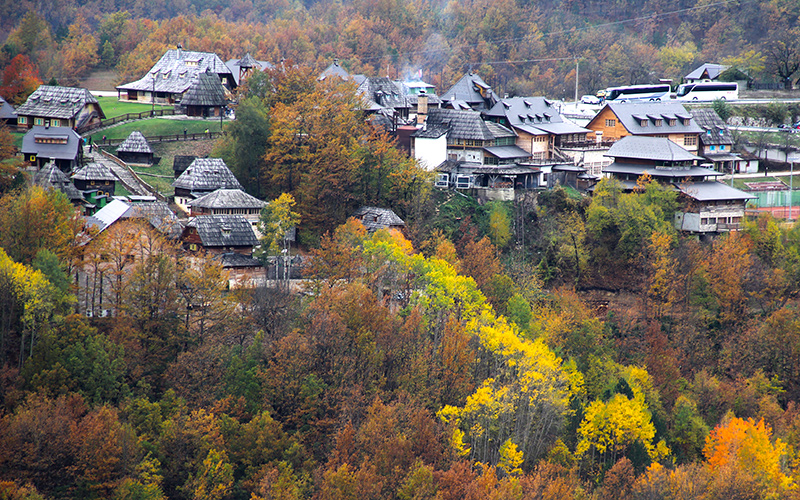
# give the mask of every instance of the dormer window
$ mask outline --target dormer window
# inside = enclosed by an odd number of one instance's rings
[[[668,122],[669,126],[676,126],[677,124],[677,120],[673,118],[671,120],[670,118]]]
[[[654,126],[658,127],[662,126],[662,120],[660,119],[654,119]]]
[[[690,119],[688,118],[683,118],[682,120],[682,124],[685,126],[689,126],[690,124]]]
[[[643,127],[647,127],[648,125],[648,120],[646,119],[641,119],[640,122],[640,126]]]

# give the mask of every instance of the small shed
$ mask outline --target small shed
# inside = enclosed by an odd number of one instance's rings
[[[110,169],[101,163],[88,163],[73,174],[72,178],[76,188],[82,192],[87,201],[96,207],[101,208],[107,205],[112,199],[115,193],[116,177]]]
[[[225,88],[215,74],[207,72],[205,73],[199,73],[195,78],[191,86],[182,97],[180,105],[187,116],[214,117],[218,117],[222,115],[228,102]]]
[[[129,163],[150,164],[154,163],[154,153],[146,139],[140,131],[133,131],[120,145],[117,149],[117,156],[124,162]]]
[[[73,184],[64,172],[61,171],[55,164],[51,162],[42,167],[33,177],[33,184],[48,189],[55,189],[60,191],[66,195],[74,206],[79,207],[84,207],[86,203],[84,196]]]

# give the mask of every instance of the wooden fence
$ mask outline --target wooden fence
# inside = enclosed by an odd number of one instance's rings
[[[77,128],[77,134],[83,135],[94,130],[101,128],[108,127],[121,122],[136,120],[159,116],[167,116],[177,114],[173,108],[167,108],[141,112],[139,113],[129,113],[100,121]]]
[[[201,133],[186,133],[152,136],[146,136],[145,138],[149,144],[156,143],[169,142],[192,141],[208,139],[214,139],[222,135],[224,132],[203,132]],[[99,139],[94,141],[94,145],[99,147],[108,146],[117,146],[122,143],[125,139]]]

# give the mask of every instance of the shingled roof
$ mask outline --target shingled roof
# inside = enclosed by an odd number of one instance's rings
[[[75,172],[72,176],[73,179],[91,181],[117,181],[117,178],[108,167],[100,163],[93,162],[87,164]]]
[[[441,95],[441,99],[448,102],[461,101],[476,109],[489,108],[497,102],[497,98],[490,86],[477,75],[470,71],[466,74],[445,93]]]
[[[369,77],[362,82],[357,89],[357,93],[365,96],[367,100],[383,108],[389,108],[393,109],[402,108],[409,108],[410,104],[404,92],[390,79],[386,77]]]
[[[317,80],[322,81],[333,76],[338,77],[344,80],[349,80],[353,77],[343,68],[341,66],[338,59],[334,59],[333,63],[326,68],[320,75]]]
[[[227,105],[226,90],[217,76],[211,72],[207,72],[196,75],[190,86],[181,99],[181,106],[223,107]]]
[[[684,78],[687,80],[694,80],[707,79],[714,80],[718,78],[720,74],[729,68],[729,66],[712,63],[705,63],[688,74]]]
[[[87,104],[98,103],[97,99],[86,89],[80,88],[53,86],[42,85],[30,95],[24,104],[17,109],[17,115],[70,120],[81,112]],[[104,119],[104,115],[100,109],[100,117]]]
[[[56,189],[64,193],[72,201],[85,201],[83,194],[74,186],[65,173],[60,170],[53,163],[49,163],[37,172],[33,179],[33,184],[48,189]]]
[[[229,77],[234,83],[232,72],[220,58],[214,53],[191,51],[180,49],[169,49],[145,76],[136,81],[118,86],[118,90],[132,90],[149,92],[154,88],[153,75],[155,75],[155,88],[156,92],[175,94],[182,94],[190,87],[194,76],[209,71],[221,77]]]
[[[693,108],[692,113],[693,117],[697,123],[703,130],[699,137],[704,145],[733,145],[733,138],[726,124],[712,108]]]
[[[504,126],[491,122],[485,122],[479,112],[470,110],[460,110],[433,108],[428,112],[425,130],[419,131],[414,134],[415,137],[430,138],[436,138],[441,136],[444,129],[448,134],[448,143],[455,139],[490,141],[502,137],[516,137],[515,133]]]
[[[117,147],[117,152],[134,153],[153,153],[153,152],[146,139],[140,131],[134,131]]]
[[[242,186],[221,158],[199,158],[194,160],[190,166],[172,183],[172,187],[184,189],[195,192],[210,192],[221,188],[232,189],[242,189]]]
[[[237,84],[240,84],[239,78],[241,69],[250,69],[255,68],[262,71],[274,66],[270,62],[257,60],[248,53],[240,59],[233,59],[226,61],[226,65],[230,70]]]
[[[405,222],[390,209],[367,206],[363,206],[351,215],[356,219],[360,220],[365,227],[369,232],[373,232],[379,229],[405,227]]]
[[[204,247],[231,247],[254,246],[258,244],[252,225],[245,217],[238,215],[204,215],[193,218],[186,226],[186,230],[194,227]]]
[[[100,233],[118,220],[129,219],[140,219],[148,221],[152,226],[170,238],[176,238],[180,235],[181,227],[179,220],[165,202],[153,200],[134,203],[120,199],[115,199],[92,216],[87,218],[87,223],[98,228]]]
[[[190,207],[210,208],[263,208],[267,203],[248,194],[240,189],[218,189],[210,193],[194,200],[189,203]]]

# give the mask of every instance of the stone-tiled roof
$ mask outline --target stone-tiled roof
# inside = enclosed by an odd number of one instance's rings
[[[33,179],[33,184],[45,188],[49,188],[56,189],[66,194],[70,201],[85,201],[83,195],[72,183],[64,172],[63,172],[52,163],[48,163],[37,172]]]
[[[692,116],[703,131],[699,137],[701,141],[704,145],[733,145],[733,138],[726,124],[712,108],[692,108]]]
[[[701,160],[701,158],[692,154],[683,148],[667,138],[640,136],[625,136],[614,143],[604,156],[611,157],[617,159],[632,159],[673,162],[690,162],[696,160]]]
[[[17,115],[62,119],[68,120],[75,117],[89,104],[98,103],[97,99],[86,89],[80,88],[53,86],[42,85],[30,95],[24,104],[17,109]],[[100,110],[100,117],[105,118]]]
[[[476,109],[487,109],[492,107],[497,101],[497,97],[489,85],[478,76],[470,71],[465,75],[441,96],[442,101],[461,101]]]
[[[100,163],[93,162],[85,165],[75,172],[72,176],[73,179],[89,181],[117,181],[118,179],[108,167]]]
[[[154,88],[153,75],[155,75],[155,88],[156,92],[175,94],[182,94],[190,87],[194,76],[209,71],[217,75],[221,78],[226,77],[234,81],[232,72],[216,54],[212,53],[191,51],[180,49],[172,49],[167,51],[146,75],[136,81],[118,86],[118,90],[133,90],[149,92]]]
[[[181,99],[181,106],[223,107],[227,105],[226,89],[215,74],[208,72],[196,75],[191,85]]]
[[[194,192],[210,192],[221,188],[232,189],[242,189],[241,185],[221,158],[199,158],[194,160],[190,166],[172,183],[172,187],[184,189]]]
[[[77,157],[81,143],[81,137],[73,130],[69,127],[53,127],[35,126],[24,135],[21,149],[24,154],[35,154],[43,158],[66,160],[73,160]]]
[[[190,202],[190,207],[209,208],[246,208],[250,209],[255,208],[263,208],[267,203],[252,196],[240,189],[218,189],[214,191]]]
[[[662,102],[630,102],[626,103],[614,102],[609,102],[605,105],[614,113],[628,132],[634,135],[688,134],[698,134],[703,131],[697,124],[690,113],[680,103]],[[600,120],[603,110],[589,123]],[[684,124],[684,120],[688,120],[688,124]]]
[[[195,217],[187,223],[186,229],[195,228],[204,247],[232,247],[255,246],[258,242],[251,224],[245,217],[238,215],[206,215]]]
[[[134,131],[117,147],[117,152],[134,153],[154,153],[144,136],[140,131]]]
[[[479,112],[470,110],[460,110],[433,108],[429,110],[425,130],[414,133],[415,137],[435,138],[441,136],[441,131],[446,128],[448,135],[448,142],[454,139],[477,140],[490,141],[500,137],[516,137],[515,133],[504,126],[491,122],[485,122]]]
[[[379,229],[405,227],[405,222],[390,209],[375,207],[365,206],[360,208],[351,215],[361,221],[368,231],[372,232]]]

